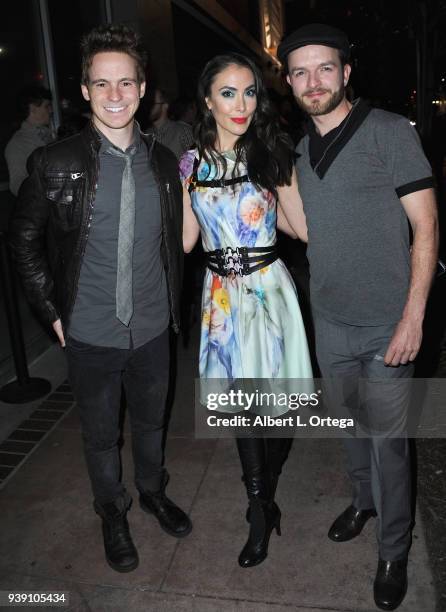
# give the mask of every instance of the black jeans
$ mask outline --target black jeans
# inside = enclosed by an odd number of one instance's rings
[[[120,480],[120,455],[118,445],[120,434],[119,422],[121,399],[121,385],[124,385],[127,406],[131,425],[133,454],[136,486],[141,491],[158,491],[164,474],[163,461],[163,435],[165,424],[165,409],[169,372],[169,344],[168,329],[159,336],[136,349],[123,349],[92,346],[68,337],[66,349],[68,364],[68,375],[77,403],[80,416],[86,461],[96,503],[101,504],[116,500],[125,495],[125,489]]]

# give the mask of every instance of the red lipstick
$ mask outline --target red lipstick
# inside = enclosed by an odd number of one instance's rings
[[[234,117],[236,118],[231,118],[232,121],[238,124],[242,124],[246,123],[247,119],[246,117]]]

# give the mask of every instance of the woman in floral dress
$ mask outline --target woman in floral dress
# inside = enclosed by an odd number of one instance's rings
[[[286,136],[281,133],[269,103],[259,70],[250,60],[236,53],[216,57],[206,65],[199,81],[198,94],[199,113],[196,134],[197,148],[186,152],[180,160],[180,173],[184,189],[184,250],[189,253],[200,235],[208,259],[203,291],[199,370],[201,379],[219,379],[229,385],[237,379],[312,379],[312,374],[306,339],[294,283],[284,264],[276,257],[276,225],[288,233],[306,240],[306,225],[295,176],[292,147]],[[266,558],[270,534],[274,527],[280,534],[280,511],[274,500],[278,477],[289,450],[289,439],[248,436],[236,439],[249,501],[250,530],[248,540],[239,557],[241,567],[255,566]],[[286,406],[274,411],[274,416],[286,411]]]

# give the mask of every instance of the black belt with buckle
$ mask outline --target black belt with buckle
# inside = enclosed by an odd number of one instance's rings
[[[206,253],[207,267],[212,271],[221,276],[238,275],[243,276],[248,275],[267,266],[275,261],[278,257],[277,247],[275,245],[263,247],[228,247],[211,251]]]
[[[249,178],[248,175],[227,179],[202,180],[198,180],[194,174],[191,178],[188,190],[190,194],[196,187],[219,188],[223,188],[227,186],[231,186],[240,183],[249,182]]]

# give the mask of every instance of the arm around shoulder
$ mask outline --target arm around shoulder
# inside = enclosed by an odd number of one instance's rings
[[[278,196],[278,228],[294,238],[297,237],[304,242],[308,242],[308,236],[306,219],[301,198],[298,189],[296,170],[293,168],[290,185],[281,186],[277,188]]]

